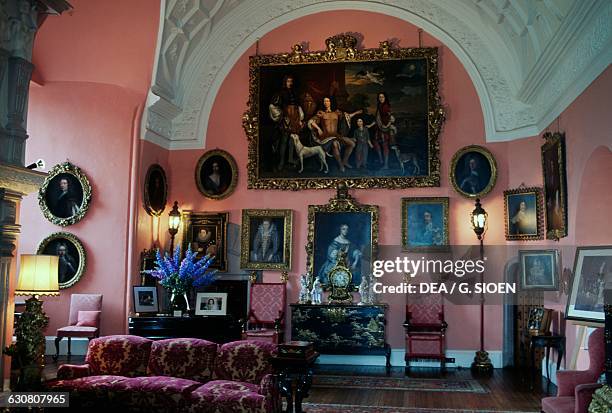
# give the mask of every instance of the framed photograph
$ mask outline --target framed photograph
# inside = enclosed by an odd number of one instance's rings
[[[195,315],[227,315],[227,300],[228,294],[219,292],[198,292],[196,298]]]
[[[332,198],[327,205],[309,205],[308,210],[308,238],[306,246],[308,273],[313,275],[313,279],[318,277],[324,287],[328,287],[329,275],[330,271],[336,266],[340,250],[346,255],[347,265],[352,275],[351,285],[353,289],[361,283],[362,277],[370,275],[372,263],[377,255],[379,214],[378,206],[372,205],[361,205],[349,195],[346,187],[338,190],[337,198]]]
[[[557,240],[568,235],[567,221],[567,189],[566,172],[565,149],[565,138],[564,134],[558,133],[546,133],[542,136],[546,141],[541,148],[541,153],[544,184],[544,196],[546,216],[546,238]]]
[[[157,164],[153,164],[148,168],[145,178],[143,199],[144,203],[144,207],[147,213],[152,216],[160,216],[163,212],[166,206],[167,201],[168,187],[166,174],[163,168]]]
[[[241,252],[241,268],[256,270],[280,270],[287,271],[291,270],[292,226],[292,210],[283,209],[279,210],[263,209],[244,209],[242,213]]]
[[[154,286],[133,286],[134,307],[134,311],[138,313],[155,313],[159,312],[159,306],[157,292],[157,288]]]
[[[182,213],[183,229],[183,251],[185,251],[190,244],[192,250],[197,252],[198,259],[208,255],[216,257],[210,268],[216,269],[221,272],[227,271],[227,235],[228,213],[209,213],[189,211],[185,210]]]
[[[80,221],[85,215],[88,209],[92,195],[92,189],[88,179],[81,169],[69,162],[65,162],[55,166],[50,170],[39,191],[38,197],[39,205],[44,216],[51,222],[57,225],[64,226],[68,226]]]
[[[504,191],[505,219],[505,234],[507,240],[538,240],[543,239],[543,231],[542,188],[531,187],[529,188],[521,188]]]
[[[402,198],[402,214],[401,218],[402,226],[402,249],[405,251],[427,251],[446,250],[449,246],[449,231],[448,227],[449,213],[449,197],[411,197],[409,198]]]
[[[560,267],[559,253],[558,250],[519,250],[520,278],[520,286],[522,290],[557,291],[559,287]]]
[[[206,198],[213,199],[223,199],[229,196],[235,189],[238,177],[238,169],[235,160],[228,152],[219,149],[215,149],[207,152],[200,158],[196,166],[195,175],[196,184],[199,190]]]
[[[42,240],[39,245],[37,250],[37,254],[46,255],[54,255],[59,257],[58,274],[59,289],[69,288],[78,282],[85,272],[86,266],[86,253],[82,243],[75,235],[65,232],[58,232],[50,235]]]
[[[439,135],[444,116],[438,93],[438,48],[397,48],[384,40],[377,49],[359,49],[356,38],[348,34],[327,38],[325,51],[305,52],[301,45],[295,45],[291,53],[250,56],[249,108],[243,117],[243,126],[249,139],[248,189],[311,189],[336,188],[342,181],[350,188],[399,188],[440,186]]]
[[[577,247],[574,268],[574,274],[566,308],[566,319],[595,323],[604,323],[604,299],[606,279],[612,279],[612,246],[593,246],[591,247]]]
[[[489,150],[481,146],[475,145],[470,145],[459,150],[453,157],[451,161],[450,172],[450,181],[455,190],[464,197],[471,198],[483,197],[491,191],[496,183],[497,175],[497,168],[495,159]]]

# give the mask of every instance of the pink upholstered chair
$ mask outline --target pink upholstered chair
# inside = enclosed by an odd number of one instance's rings
[[[594,391],[602,386],[596,382],[605,370],[605,353],[604,332],[604,328],[599,328],[592,332],[588,339],[589,369],[582,371],[576,371],[566,370],[557,372],[557,381],[558,391],[556,397],[547,397],[542,400],[542,412],[547,413],[586,413]]]
[[[100,335],[99,330],[103,295],[99,294],[72,294],[71,297],[68,326],[62,327],[57,330],[55,342],[56,352],[53,360],[57,360],[59,353],[59,346],[61,341],[64,337],[68,338],[68,350],[67,355],[69,360],[71,356],[71,337],[85,337],[89,339],[96,338]]]
[[[255,283],[251,285],[250,296],[250,308],[246,325],[242,335],[243,340],[255,340],[268,342],[276,344],[283,341],[284,331],[284,320],[286,301],[286,283]]]
[[[444,370],[446,358],[445,353],[445,333],[447,326],[444,317],[444,307],[443,296],[440,294],[429,294],[418,299],[406,305],[406,320],[404,324],[405,329],[406,349],[405,353],[406,373],[410,370],[410,361],[414,359],[428,359],[439,360],[441,364],[441,369]]]

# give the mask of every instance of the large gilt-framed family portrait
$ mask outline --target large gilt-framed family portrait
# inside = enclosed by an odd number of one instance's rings
[[[48,220],[54,224],[62,226],[66,226],[74,224],[83,219],[88,209],[92,195],[92,189],[89,180],[83,171],[77,166],[69,162],[64,162],[51,168],[39,191],[38,197],[39,205],[43,214]]]
[[[558,240],[568,235],[567,202],[567,189],[565,151],[565,138],[564,134],[556,132],[557,133],[545,133],[543,136],[545,142],[541,148],[541,154],[544,184],[544,197],[546,216],[546,238]]]
[[[306,246],[308,274],[312,274],[313,279],[318,277],[324,287],[328,287],[330,271],[336,266],[341,251],[344,255],[347,266],[353,275],[351,283],[353,287],[359,286],[363,277],[368,277],[371,272],[372,263],[377,254],[378,242],[379,211],[376,205],[362,205],[349,195],[345,188],[338,190],[337,196],[324,205],[308,205],[308,237]]]
[[[377,49],[361,49],[355,36],[344,34],[327,38],[325,51],[304,51],[302,46],[296,44],[290,53],[250,56],[249,107],[243,118],[243,125],[249,139],[248,189],[303,189],[336,188],[341,181],[351,188],[398,188],[439,186],[439,135],[444,116],[438,93],[438,48],[395,48],[386,40]]]
[[[186,211],[186,210],[182,212],[183,226],[184,230],[182,243],[184,252],[189,247],[197,253],[197,258],[200,259],[207,255],[213,256],[214,260],[210,267],[219,271],[223,272],[227,271],[227,236],[228,212],[214,213]]]
[[[241,242],[241,268],[256,270],[280,270],[287,271],[291,269],[292,225],[292,219],[293,211],[288,209],[244,209],[242,213]]]

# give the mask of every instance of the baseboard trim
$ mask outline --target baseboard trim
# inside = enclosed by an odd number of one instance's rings
[[[380,355],[375,356],[365,355],[336,355],[322,354],[317,361],[318,364],[336,364],[351,365],[374,366],[384,366],[386,361],[385,357]],[[469,368],[473,362],[476,350],[446,350],[446,357],[455,359],[455,363],[447,363],[447,367],[460,367]],[[406,364],[404,359],[405,353],[405,349],[392,349],[390,362],[392,366],[396,366],[405,367]],[[489,356],[494,368],[502,368],[502,350],[498,351],[489,351]],[[410,363],[412,367],[439,367],[440,363],[436,361],[415,361]]]
[[[83,356],[86,354],[89,340],[86,338],[71,338],[71,354],[74,355]],[[56,336],[45,336],[45,355],[55,355],[56,353],[55,345],[54,341]],[[67,355],[67,350],[68,338],[63,338],[60,343],[60,355]]]

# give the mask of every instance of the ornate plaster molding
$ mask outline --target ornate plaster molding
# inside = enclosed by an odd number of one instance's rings
[[[209,116],[217,93],[225,77],[239,58],[256,40],[275,28],[300,17],[324,11],[350,9],[371,11],[400,18],[424,29],[451,49],[464,66],[476,88],[484,115],[487,141],[509,140],[538,134],[580,94],[611,62],[611,29],[608,18],[612,7],[612,2],[592,0],[577,2],[572,8],[568,2],[532,9],[522,4],[510,2],[507,7],[497,10],[489,4],[489,0],[474,0],[470,2],[415,0],[347,1],[297,0],[289,2],[281,0],[166,0],[162,5],[162,14],[153,79],[143,123],[143,138],[170,149],[200,148],[204,146]]]

